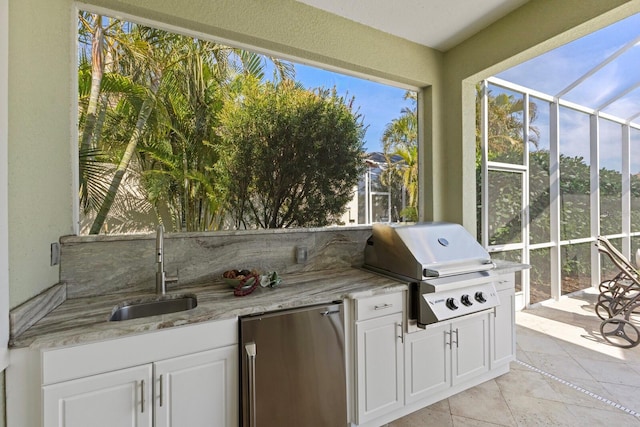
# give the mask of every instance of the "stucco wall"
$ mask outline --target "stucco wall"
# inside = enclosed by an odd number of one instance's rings
[[[9,309],[9,279],[8,268],[9,264],[8,241],[8,176],[7,172],[8,158],[8,99],[7,95],[8,83],[8,0],[0,0],[0,371],[4,370],[8,364],[8,354],[7,345],[9,337],[9,319],[8,315]]]
[[[58,267],[50,267],[50,243],[57,241],[59,236],[72,232],[71,208],[72,200],[71,146],[72,100],[70,67],[74,59],[70,2],[20,0],[9,2],[10,31],[9,38],[9,177],[9,251],[10,303],[12,307],[38,293],[58,281]]]
[[[5,394],[5,374],[3,370],[0,374],[0,427],[6,427],[6,408],[5,401],[6,403]]]

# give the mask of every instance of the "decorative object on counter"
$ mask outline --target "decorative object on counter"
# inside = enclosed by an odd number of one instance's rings
[[[258,286],[259,280],[254,280],[252,284],[250,285],[240,285],[234,289],[234,295],[237,296],[245,296],[253,292],[256,288]]]
[[[265,274],[260,276],[260,285],[263,287],[267,287],[274,288],[278,286],[281,282],[282,279],[281,279],[276,271],[272,271],[274,272],[268,272]]]
[[[256,270],[251,271],[244,269],[246,270],[228,270],[223,273],[223,280],[234,288],[234,296],[244,296],[249,294],[254,291],[260,282],[260,277]]]

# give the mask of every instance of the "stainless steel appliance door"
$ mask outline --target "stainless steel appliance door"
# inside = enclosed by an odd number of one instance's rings
[[[309,427],[347,426],[344,342],[344,317],[341,303],[335,303],[240,318],[242,396],[242,427],[279,427],[293,425]]]

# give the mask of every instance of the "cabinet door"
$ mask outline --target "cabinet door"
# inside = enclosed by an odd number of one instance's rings
[[[403,347],[402,312],[356,323],[357,343],[356,347],[357,403],[357,417],[356,424],[361,424],[396,409],[400,408],[404,405],[403,392]]]
[[[162,361],[154,363],[155,375],[155,396],[154,400],[156,427],[179,427],[183,426],[196,427],[236,427],[238,420],[238,389],[237,346],[226,347]]]
[[[489,371],[489,330],[490,316],[493,316],[493,312],[469,316],[457,321],[452,322],[451,327],[452,351],[452,384],[457,385],[471,378]]]
[[[495,316],[491,318],[491,329],[492,333],[491,346],[491,364],[492,369],[499,366],[509,363],[515,359],[515,291],[512,289],[498,291],[500,303],[495,312]]]
[[[44,427],[111,427],[115,426],[152,427],[152,364],[141,366],[64,382],[43,387],[44,412]]]
[[[405,383],[405,399],[407,404],[412,403],[429,396],[441,390],[449,388],[451,380],[450,374],[451,370],[451,344],[450,323],[442,325],[431,327],[421,331],[412,333],[406,335],[405,350],[405,368],[406,372]]]

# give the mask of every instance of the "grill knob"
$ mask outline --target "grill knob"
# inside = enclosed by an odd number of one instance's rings
[[[470,306],[473,305],[473,302],[470,300],[469,295],[465,294],[461,296],[461,303],[466,306]]]
[[[458,303],[456,299],[454,298],[448,298],[446,301],[446,306],[451,310],[457,310],[458,308]]]
[[[475,293],[475,300],[479,302],[480,303],[485,303],[486,301],[486,299],[483,293],[484,292],[479,291]]]

